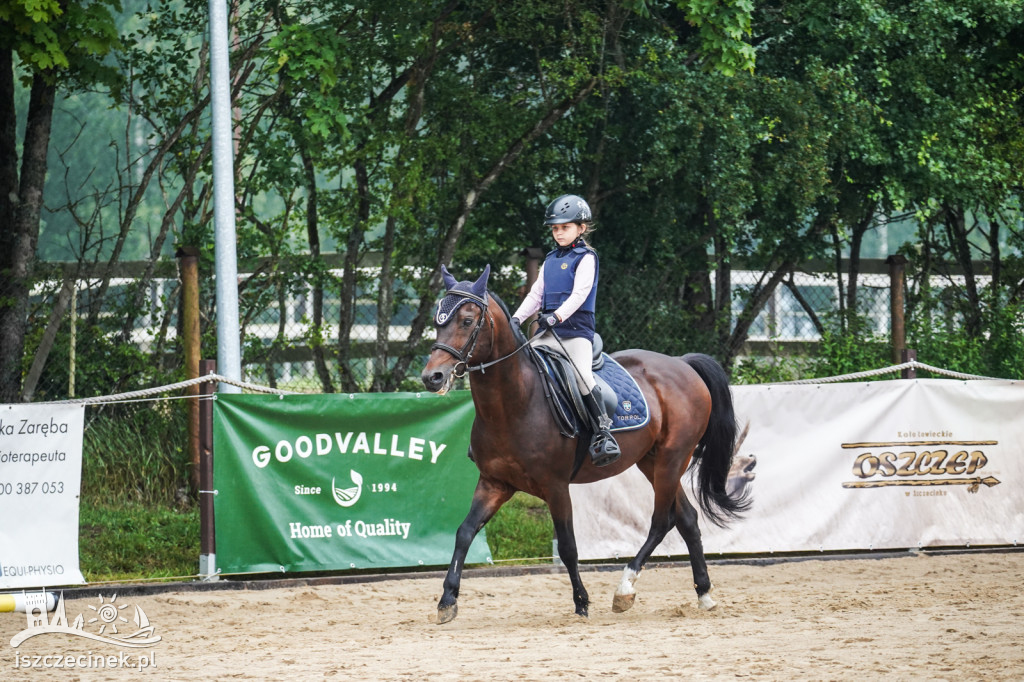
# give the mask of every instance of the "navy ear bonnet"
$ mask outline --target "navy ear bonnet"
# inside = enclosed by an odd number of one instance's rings
[[[446,290],[446,294],[439,302],[435,316],[435,324],[440,327],[444,326],[450,321],[459,307],[470,301],[477,303],[483,308],[487,309],[487,283],[490,272],[490,265],[486,266],[483,272],[476,282],[457,282],[442,264],[442,275]]]

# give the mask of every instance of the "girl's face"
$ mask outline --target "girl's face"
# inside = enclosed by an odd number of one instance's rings
[[[573,243],[583,232],[585,228],[583,224],[574,222],[572,223],[556,224],[551,226],[553,238],[559,246],[564,247]]]

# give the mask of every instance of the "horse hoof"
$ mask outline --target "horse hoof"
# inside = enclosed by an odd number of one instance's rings
[[[698,609],[708,611],[715,609],[717,605],[715,601],[711,598],[709,592],[699,596],[698,599]]]
[[[613,612],[620,613],[627,611],[635,604],[635,593],[631,594],[618,594],[614,595],[612,607]]]
[[[457,604],[452,604],[454,605],[443,607],[438,607],[437,618],[437,624],[440,625],[445,624],[455,619],[457,615]]]

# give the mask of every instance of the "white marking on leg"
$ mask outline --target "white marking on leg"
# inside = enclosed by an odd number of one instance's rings
[[[622,579],[616,591],[616,595],[631,595],[635,594],[634,586],[639,574],[631,569],[628,566],[624,569]]]
[[[717,606],[716,602],[711,598],[710,594],[713,589],[713,584],[708,592],[698,597],[698,606],[700,610],[712,610]]]

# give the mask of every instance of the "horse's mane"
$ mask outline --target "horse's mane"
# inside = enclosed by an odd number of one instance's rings
[[[504,314],[512,330],[517,346],[525,344],[528,339],[522,331],[517,325],[511,324],[511,313],[503,300],[494,292],[488,292],[498,305],[500,309]]]

